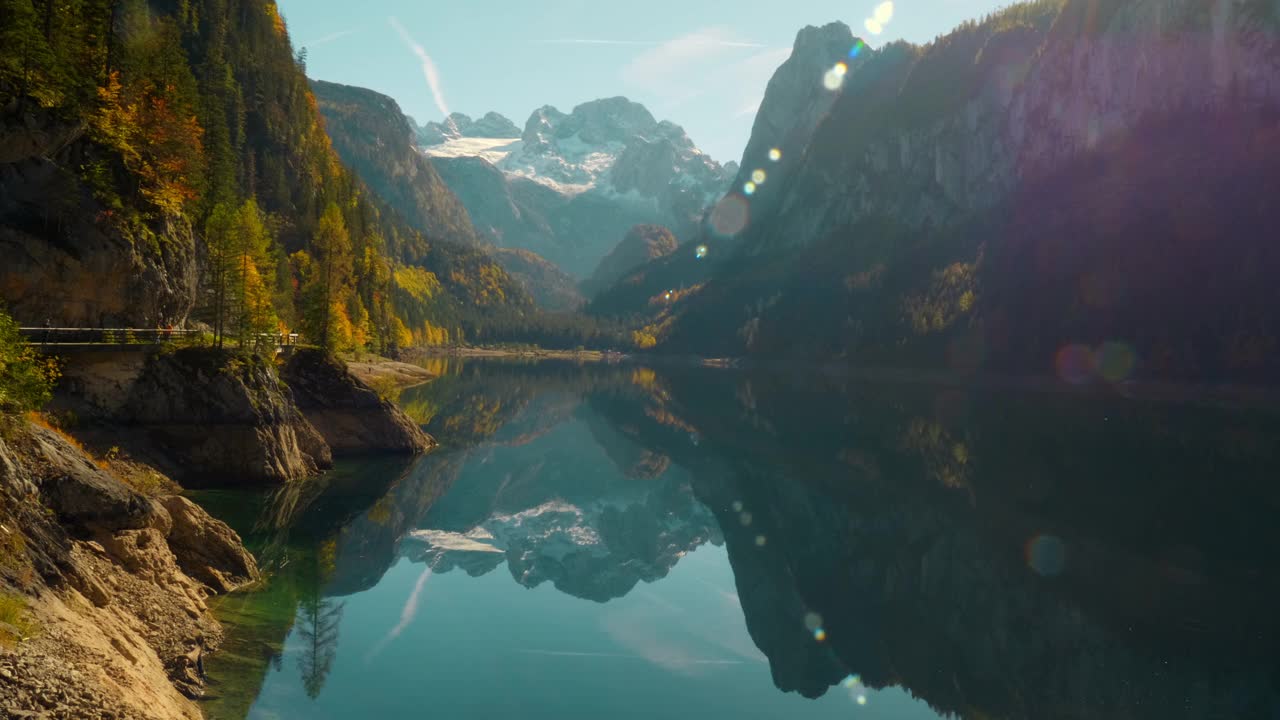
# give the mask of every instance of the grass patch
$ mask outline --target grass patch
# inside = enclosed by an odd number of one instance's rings
[[[62,440],[76,449],[88,458],[99,468],[105,471],[110,471],[110,464],[108,460],[98,456],[87,448],[77,439],[62,428],[55,418],[45,413],[32,411],[27,413],[27,419],[31,424],[48,430],[58,435]]]
[[[25,599],[18,595],[7,593],[0,593],[0,646],[13,647],[18,643],[34,636],[38,630],[38,626],[29,616]]]

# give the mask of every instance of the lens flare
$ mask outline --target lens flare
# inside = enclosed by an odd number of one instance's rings
[[[834,71],[842,77],[847,74],[848,70],[848,66],[843,62],[838,62],[833,68]]]
[[[1118,383],[1128,379],[1133,372],[1137,364],[1136,354],[1130,346],[1121,342],[1110,342],[1102,345],[1094,356],[1098,373],[1106,380],[1113,383]]]
[[[759,547],[764,547],[767,543],[767,538],[763,535],[758,535],[755,539],[755,544]]]
[[[857,704],[863,706],[867,705],[867,699],[866,695],[859,695],[856,700]]]
[[[830,91],[834,91],[838,90],[842,87],[845,75],[833,68],[824,75],[823,82],[824,87]]]
[[[1093,352],[1089,347],[1081,345],[1068,345],[1059,350],[1055,359],[1056,370],[1060,378],[1066,382],[1078,385],[1088,383],[1093,377],[1096,367],[1096,359]]]
[[[765,183],[767,179],[767,173],[762,169],[757,169],[752,174],[752,180],[757,186]]]
[[[895,8],[894,4],[891,0],[887,0],[876,7],[874,13],[874,19],[881,25],[887,25],[893,19]]]
[[[1054,577],[1062,573],[1065,568],[1067,555],[1066,546],[1062,539],[1054,535],[1040,534],[1030,539],[1024,550],[1028,566],[1039,575],[1046,577]]]
[[[815,640],[820,643],[825,642],[827,635],[826,631],[822,628],[818,628],[813,633]]]
[[[853,689],[862,683],[859,675],[855,674],[848,675],[843,682],[844,687],[848,689]]]
[[[753,181],[749,181],[744,184],[743,191],[746,195],[750,196],[754,194],[757,188],[757,184]]]
[[[698,245],[695,250],[695,255],[697,259],[702,259],[706,257],[708,253],[708,247],[705,245]]]
[[[750,526],[753,521],[753,515],[749,512],[742,512],[739,516],[739,520],[741,525],[745,527]]]
[[[879,35],[883,30],[883,25],[874,18],[869,18],[863,23],[866,30],[873,35]]]
[[[711,223],[716,232],[722,236],[734,236],[746,229],[750,219],[750,207],[746,199],[736,194],[729,194],[718,203],[712,212]]]
[[[782,158],[782,151],[778,148],[772,148],[769,152],[768,156],[770,161],[775,162],[779,162]]]
[[[743,506],[742,502],[738,501],[734,501],[731,505],[734,512],[741,512],[744,506]]]
[[[863,41],[859,40],[853,47],[849,53],[850,59],[858,57],[865,48]]]
[[[820,629],[823,623],[823,620],[822,616],[814,612],[810,612],[805,615],[804,620],[804,625],[807,630],[812,631],[816,631]]]

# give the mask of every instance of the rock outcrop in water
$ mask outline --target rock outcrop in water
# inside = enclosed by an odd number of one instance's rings
[[[208,614],[207,598],[245,585],[258,577],[258,567],[232,530],[180,497],[147,498],[127,486],[58,433],[5,418],[5,433],[0,439],[0,600],[19,609],[0,630],[0,716],[13,717],[199,719],[202,713],[189,699],[203,693],[202,654],[216,650],[221,641],[221,628]]]
[[[154,356],[135,382],[119,419],[145,433],[149,442],[171,461],[181,476],[226,484],[285,482],[305,478],[332,464],[332,451],[323,438],[299,410],[289,389],[280,383],[275,370],[257,355],[233,356],[216,350],[192,349]]]
[[[320,351],[300,350],[294,352],[281,370],[281,377],[288,384],[298,408],[309,423],[317,429],[334,454],[385,453],[419,454],[435,446],[434,441],[396,406],[350,374],[340,361]]]

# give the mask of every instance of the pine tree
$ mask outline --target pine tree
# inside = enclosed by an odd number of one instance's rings
[[[30,96],[35,98],[43,105],[54,105],[59,98],[48,80],[54,67],[55,58],[41,27],[41,19],[30,0],[0,0],[0,17],[4,18],[0,25],[0,93],[6,96],[11,93],[18,98],[20,108]]]
[[[342,312],[341,306],[349,290],[353,267],[351,242],[342,213],[336,204],[329,203],[318,224],[313,244],[316,255],[312,280],[312,297],[308,309],[311,327],[317,332],[320,346],[328,351],[335,348],[339,333],[334,332],[336,326],[343,322],[349,325],[349,317],[338,317]]]

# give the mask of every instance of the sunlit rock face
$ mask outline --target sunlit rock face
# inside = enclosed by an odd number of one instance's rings
[[[725,190],[733,173],[701,152],[677,124],[656,120],[643,105],[618,97],[584,103],[568,114],[548,105],[534,112],[517,138],[508,132],[481,137],[481,123],[465,124],[457,134],[431,126],[418,136],[423,150],[467,208],[477,227],[497,246],[532,250],[579,278],[587,277],[633,225],[649,223],[667,225],[683,240],[693,236],[703,211]]]

